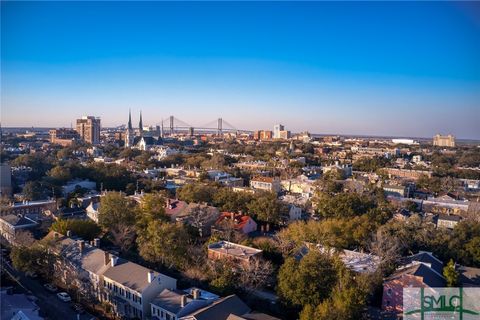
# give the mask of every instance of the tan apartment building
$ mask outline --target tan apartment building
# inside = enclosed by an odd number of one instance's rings
[[[449,134],[445,136],[443,135],[438,134],[433,137],[433,144],[434,146],[445,147],[455,147],[455,138],[454,136]]]
[[[76,130],[82,139],[86,142],[92,144],[98,144],[100,141],[100,119],[92,116],[84,116],[80,119],[76,119]]]

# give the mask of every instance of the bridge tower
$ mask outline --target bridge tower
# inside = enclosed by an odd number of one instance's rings
[[[218,118],[217,130],[217,134],[220,136],[222,135],[223,127],[222,129],[223,125],[223,121],[222,118]]]
[[[170,135],[173,135],[174,131],[174,116],[170,116]]]

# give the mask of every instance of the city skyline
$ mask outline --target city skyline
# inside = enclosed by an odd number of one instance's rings
[[[200,125],[221,117],[242,130],[273,129],[274,124],[281,123],[293,132],[308,131],[318,133],[430,137],[438,133],[451,133],[460,138],[480,139],[478,124],[480,109],[480,45],[477,40],[480,34],[480,5],[476,3],[443,2],[429,3],[254,3],[163,3],[159,2],[129,3],[87,2],[83,3],[53,2],[2,2],[2,127],[67,127],[82,115],[100,116],[104,127],[126,124],[130,108],[134,124],[138,123],[138,113],[142,110],[145,125],[156,125],[171,114],[193,125]]]

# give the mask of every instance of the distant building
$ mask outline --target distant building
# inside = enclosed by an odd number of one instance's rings
[[[388,174],[389,178],[395,177],[411,179],[415,180],[419,178],[424,175],[429,178],[431,178],[433,174],[432,171],[416,170],[403,169],[395,168],[384,168],[385,172]]]
[[[93,116],[84,116],[80,119],[76,119],[76,130],[80,136],[81,139],[88,143],[93,144],[100,144],[100,119]]]
[[[12,192],[12,183],[11,167],[10,165],[5,163],[1,163],[0,166],[0,195],[3,196],[10,196]]]
[[[405,186],[385,185],[383,187],[384,192],[388,195],[394,196],[397,197],[408,197],[409,195],[409,188],[408,188]]]
[[[291,132],[286,130],[281,130],[279,133],[279,139],[283,139],[286,140],[291,138]]]
[[[353,169],[351,164],[340,164],[339,161],[336,161],[335,164],[327,166],[322,167],[322,171],[324,175],[325,174],[331,171],[333,171],[340,172],[343,178],[346,178],[352,176]]]
[[[53,144],[58,144],[64,146],[69,146],[74,142],[80,138],[79,134],[75,130],[71,129],[62,128],[60,129],[53,129],[49,131],[50,138],[50,142]]]
[[[250,187],[254,189],[258,189],[271,192],[278,193],[281,191],[281,184],[279,179],[275,177],[266,177],[260,176],[258,177],[252,178],[250,182]]]
[[[55,211],[57,207],[56,201],[51,199],[47,199],[49,200],[28,201],[19,202],[15,203],[10,203],[12,204],[6,206],[2,206],[0,210],[0,214],[1,216],[10,214],[15,215],[38,215],[43,213],[46,211]]]
[[[450,229],[454,229],[455,226],[460,222],[462,218],[460,216],[456,215],[443,214],[439,214],[436,219],[437,225],[437,227]]]
[[[261,130],[259,131],[255,131],[253,136],[254,140],[271,140],[273,136],[273,132],[271,131],[265,130]]]
[[[11,244],[15,243],[15,239],[18,231],[33,228],[39,225],[35,221],[27,217],[18,215],[8,215],[0,217],[0,234]]]
[[[433,144],[434,146],[445,147],[455,147],[455,137],[452,135],[443,136],[443,135],[438,134],[433,137]]]
[[[280,136],[280,132],[285,130],[283,125],[281,124],[276,124],[277,125],[274,125],[273,137],[274,139],[278,139],[282,138]]]

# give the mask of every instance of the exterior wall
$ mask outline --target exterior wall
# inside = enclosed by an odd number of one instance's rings
[[[423,282],[421,277],[414,276],[410,275],[404,275],[403,277],[384,282],[383,288],[382,305],[382,310],[395,313],[401,313],[403,310],[403,288],[411,286],[412,287],[427,287]]]
[[[242,232],[245,234],[247,234],[249,233],[257,230],[257,224],[253,219],[249,218],[247,224],[242,228]]]

